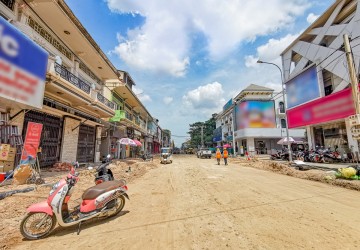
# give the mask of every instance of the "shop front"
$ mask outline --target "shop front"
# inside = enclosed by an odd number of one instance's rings
[[[349,153],[352,147],[354,152],[358,152],[358,142],[352,138],[351,129],[347,118],[355,113],[355,111],[350,87],[343,90],[296,107],[288,110],[287,113],[289,125],[289,128],[306,128],[309,148],[315,149],[316,147],[333,148],[338,147],[341,152]]]

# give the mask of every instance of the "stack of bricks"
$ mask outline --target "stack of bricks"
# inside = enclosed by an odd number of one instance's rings
[[[71,163],[61,162],[57,162],[59,163],[55,163],[53,166],[53,169],[51,170],[58,172],[65,171],[69,171],[73,165]]]

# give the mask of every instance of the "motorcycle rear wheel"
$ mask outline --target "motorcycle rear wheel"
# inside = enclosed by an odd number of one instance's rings
[[[116,209],[113,213],[108,216],[110,217],[117,215],[120,211],[121,212],[125,205],[125,200],[124,196],[121,196],[117,198],[113,201],[115,201],[115,205],[114,205]]]
[[[56,225],[56,218],[55,216],[51,216],[46,213],[34,212],[36,213],[30,212],[25,216],[21,222],[20,227],[20,231],[24,238],[31,240],[34,240],[44,238],[48,236]],[[40,228],[36,228],[41,221],[42,223],[43,224],[38,227]]]

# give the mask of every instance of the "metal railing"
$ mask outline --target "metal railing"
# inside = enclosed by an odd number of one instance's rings
[[[114,110],[116,109],[117,105],[114,103],[110,101],[105,97],[102,94],[98,93],[97,94],[97,100],[104,104],[108,107]]]
[[[133,117],[127,110],[125,113],[125,116],[128,120],[133,121]]]
[[[14,10],[14,8],[15,0],[0,0],[0,2],[1,2],[10,9],[13,10]]]
[[[85,92],[85,93],[90,94],[91,88],[91,86],[87,83],[77,77],[69,71],[63,66],[57,63],[55,63],[55,72],[59,74],[62,78],[68,81],[78,88]]]

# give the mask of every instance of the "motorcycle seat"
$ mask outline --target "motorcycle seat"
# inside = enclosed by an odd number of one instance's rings
[[[90,200],[94,199],[100,195],[107,192],[117,188],[125,185],[125,182],[121,180],[115,180],[113,181],[106,181],[104,182],[89,188],[83,193],[82,198],[84,200]]]

